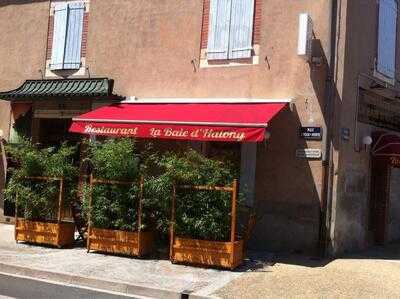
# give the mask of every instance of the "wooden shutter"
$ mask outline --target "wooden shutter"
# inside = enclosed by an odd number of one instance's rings
[[[66,34],[68,14],[68,5],[65,3],[57,3],[55,7],[54,16],[54,27],[52,49],[52,54],[50,68],[52,70],[58,70],[63,69],[65,48]]]
[[[208,35],[208,39],[207,60],[228,59],[229,33],[230,28],[231,8],[232,0],[210,0],[210,22]]]
[[[379,0],[379,14],[378,37],[378,44],[377,71],[383,75],[389,78],[394,79],[396,70],[396,47],[397,25],[397,0]]]
[[[68,6],[68,14],[67,33],[65,50],[64,69],[79,69],[81,64],[81,53],[82,37],[83,27],[84,9],[85,11],[84,3],[80,2],[75,3],[70,3]]]
[[[231,22],[230,31],[229,54],[229,59],[247,58],[251,57],[252,51],[252,37],[253,33],[254,13],[254,0],[232,0],[232,5]]]

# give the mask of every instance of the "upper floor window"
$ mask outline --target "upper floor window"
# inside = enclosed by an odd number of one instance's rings
[[[259,64],[259,52],[262,2],[264,0],[203,0],[203,17],[201,37],[200,67],[214,67]]]
[[[53,31],[51,53],[50,70],[76,70],[80,69],[81,65],[82,39],[84,22],[85,5],[82,1],[74,2],[56,2],[54,8]]]
[[[394,83],[396,72],[396,53],[397,31],[397,23],[398,5],[397,0],[379,0],[378,36],[377,55],[376,69],[377,73],[383,76],[383,79],[387,79]]]
[[[252,44],[254,17],[254,0],[211,0],[210,5],[210,10],[208,36],[207,59],[210,60],[233,59],[250,58],[253,50]]]

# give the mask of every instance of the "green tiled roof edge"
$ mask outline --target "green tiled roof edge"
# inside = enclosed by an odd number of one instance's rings
[[[107,78],[91,78],[89,79],[62,79],[40,80],[27,80],[18,88],[14,90],[4,92],[0,92],[0,99],[7,100],[38,97],[55,97],[53,96],[62,97],[89,96],[111,96],[112,94],[110,80]]]

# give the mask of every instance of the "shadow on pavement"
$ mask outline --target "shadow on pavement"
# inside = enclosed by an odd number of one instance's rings
[[[376,259],[398,261],[400,262],[400,241],[382,246],[374,246],[365,251],[357,253],[348,254],[335,258],[324,258],[302,255],[303,254],[287,253],[277,253],[254,251],[247,252],[247,256],[243,264],[234,271],[239,272],[272,272],[268,267],[273,267],[276,263],[301,266],[315,268],[320,267],[324,267],[336,259]]]
[[[371,248],[364,252],[357,253],[344,256],[341,258],[350,259],[374,259],[395,260],[400,261],[400,243],[399,241],[397,242],[388,244],[384,246],[375,246]]]

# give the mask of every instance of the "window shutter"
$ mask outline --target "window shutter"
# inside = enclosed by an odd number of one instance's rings
[[[64,65],[64,69],[79,69],[81,65],[81,53],[82,37],[83,27],[84,7],[84,3],[80,2],[75,3],[70,3],[68,6],[68,16],[67,31],[65,53]]]
[[[232,0],[232,11],[230,33],[229,54],[229,58],[232,59],[247,58],[251,57],[252,47],[253,26],[254,20],[254,0]]]
[[[228,59],[229,33],[230,28],[231,8],[232,0],[210,0],[210,22],[208,35],[208,39],[207,60]]]
[[[55,7],[54,16],[53,42],[52,45],[52,54],[50,68],[52,70],[58,70],[63,69],[64,56],[65,50],[65,46],[67,23],[68,7],[66,3],[58,3]]]
[[[392,79],[395,78],[396,66],[396,47],[397,25],[397,0],[380,0],[379,5],[379,15],[378,38],[378,46],[377,69],[378,72],[387,77]]]

